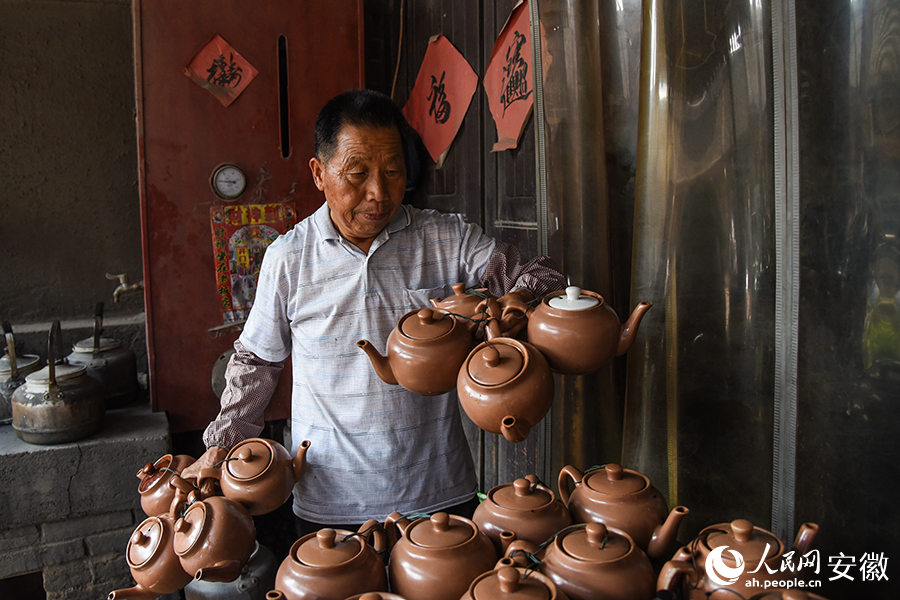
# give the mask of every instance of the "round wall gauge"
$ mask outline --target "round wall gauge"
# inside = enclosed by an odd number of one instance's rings
[[[214,170],[210,180],[212,189],[216,196],[224,200],[234,200],[241,196],[244,192],[246,187],[246,176],[240,168],[232,164],[224,164],[219,166]]]

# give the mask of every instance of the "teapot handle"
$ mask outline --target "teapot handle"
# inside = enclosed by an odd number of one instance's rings
[[[692,563],[686,561],[670,560],[664,564],[657,580],[657,590],[667,590],[672,592],[676,592],[684,577],[688,577],[696,572]]]
[[[581,484],[584,475],[580,469],[570,465],[566,465],[560,472],[558,479],[558,485],[560,498],[564,505],[568,507],[571,493],[569,489],[567,478],[571,478],[574,482],[576,487]]]
[[[358,528],[357,532],[367,538],[371,538],[371,544],[375,551],[382,555],[388,548],[388,539],[386,531],[379,522],[373,519],[369,519]]]
[[[217,495],[216,488],[220,479],[220,471],[216,468],[208,468],[204,469],[201,469],[198,476],[197,484],[199,488],[202,500]]]

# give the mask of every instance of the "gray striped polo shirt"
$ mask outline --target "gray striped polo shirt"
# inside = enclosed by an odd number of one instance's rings
[[[240,337],[241,344],[265,361],[279,362],[292,355],[292,436],[295,450],[300,440],[311,440],[306,473],[294,490],[294,511],[302,518],[319,523],[357,523],[371,517],[382,521],[390,512],[432,512],[471,499],[477,486],[472,459],[464,436],[455,392],[425,397],[379,380],[366,354],[355,343],[366,338],[383,354],[388,335],[404,313],[428,305],[429,298],[451,296],[454,282],[476,288],[497,244],[476,225],[466,223],[462,216],[403,206],[388,226],[378,235],[367,254],[341,237],[331,221],[327,203],[276,241],[266,250],[253,308]]]

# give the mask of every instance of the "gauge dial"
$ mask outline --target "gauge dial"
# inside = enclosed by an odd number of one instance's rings
[[[224,164],[216,168],[213,173],[211,179],[211,184],[214,194],[224,200],[234,200],[241,196],[244,192],[246,187],[246,176],[240,168],[231,164]]]

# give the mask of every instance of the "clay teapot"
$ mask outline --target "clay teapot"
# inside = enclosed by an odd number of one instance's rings
[[[498,336],[498,322],[494,318],[488,326],[488,339],[475,347],[465,360],[458,372],[457,387],[460,403],[469,418],[483,430],[502,435],[509,441],[515,443],[524,441],[532,428],[545,416],[552,402],[554,391],[553,376],[549,365],[541,352],[529,343],[509,337]],[[496,314],[501,311],[495,301],[489,301],[490,312]]]
[[[368,340],[360,340],[357,344],[369,357],[379,378],[389,384],[398,384],[411,391],[424,395],[436,395],[450,391],[456,385],[456,377],[460,367],[474,344],[474,340],[468,329],[457,319],[447,313],[430,308],[423,308],[406,313],[389,335],[386,345],[386,356],[381,355]]]
[[[645,475],[616,464],[608,464],[603,468],[583,474],[580,470],[570,465],[565,466],[559,473],[558,486],[561,499],[567,506],[575,523],[600,522],[627,532],[641,549],[654,559],[669,556],[677,544],[677,535],[680,524],[689,511],[684,506],[678,506],[668,511],[666,501]],[[576,484],[573,492],[569,490],[569,478]]]
[[[776,589],[757,594],[749,598],[749,600],[827,600],[819,595],[796,589],[784,590],[780,589]]]
[[[601,523],[594,522],[586,524],[574,525],[561,531],[543,548],[517,539],[509,545],[506,556],[520,561],[522,550],[538,558],[540,571],[546,575],[572,600],[646,600],[654,597],[655,590],[655,575],[650,560],[627,533]]]
[[[430,302],[435,309],[460,317],[466,327],[471,333],[475,334],[478,327],[486,319],[484,301],[491,297],[485,288],[472,289],[471,293],[467,293],[465,283],[457,283],[452,286],[454,295],[443,298],[431,298]]]
[[[388,582],[383,560],[380,554],[387,550],[387,538],[384,531],[377,522],[370,520],[360,526],[357,533],[326,528],[299,538],[292,546],[276,575],[274,596],[267,595],[267,599],[283,597],[287,600],[343,600],[349,596],[367,592],[388,592]],[[371,536],[373,544],[366,543]]]
[[[411,522],[399,513],[390,514],[385,524],[389,534],[395,537],[398,530],[400,536],[391,549],[389,565],[390,590],[410,600],[459,600],[468,589],[471,582],[481,574],[492,569],[499,557],[490,539],[471,520],[439,511],[429,518],[421,518]]]
[[[461,600],[568,600],[566,594],[548,577],[537,571],[514,567],[509,564],[508,559],[501,559],[493,571],[486,572],[476,578],[470,585],[468,590]]]
[[[188,492],[188,504],[182,515],[175,521],[173,547],[184,570],[198,580],[228,582],[238,577],[253,551],[256,544],[256,533],[253,519],[248,510],[240,503],[224,496],[212,495],[218,474],[218,469],[203,469],[198,479],[199,494],[188,481],[174,475],[170,484]]]
[[[504,543],[502,536],[504,531],[512,531],[518,539],[540,544],[547,540],[556,533],[572,524],[572,519],[566,505],[548,488],[539,482],[533,474],[510,483],[498,485],[490,490],[483,501],[477,506],[472,519],[478,526],[492,541],[499,553]]]
[[[583,290],[576,286],[569,286],[566,290],[552,293],[544,297],[539,304],[528,311],[527,333],[529,342],[543,353],[553,370],[565,374],[584,374],[598,370],[616,356],[624,354],[632,344],[643,316],[652,305],[648,302],[639,303],[625,324],[621,324],[615,311],[606,304],[602,296],[594,292]]]
[[[142,509],[147,516],[157,516],[168,513],[176,496],[177,488],[168,485],[174,475],[178,475],[187,467],[195,462],[194,458],[187,455],[179,455],[165,454],[152,463],[148,463],[136,473],[137,478],[141,480],[138,489]]]
[[[242,441],[231,449],[224,460],[220,475],[219,483],[223,495],[239,502],[247,508],[251,515],[260,515],[272,512],[284,504],[291,495],[294,485],[303,475],[306,465],[306,454],[311,442],[307,440],[300,443],[296,456],[292,458],[286,449],[278,442],[261,438],[250,438]]]
[[[746,581],[755,579],[763,587],[767,581],[775,581],[785,576],[781,571],[782,558],[786,551],[785,546],[777,536],[742,518],[729,523],[718,524],[703,529],[694,541],[677,551],[671,560],[662,567],[657,583],[658,588],[674,592],[685,600],[706,600],[708,596],[718,590],[734,592],[740,597],[747,593]],[[800,527],[792,548],[798,558],[810,550],[818,529],[817,524],[805,523]],[[722,576],[719,584],[708,575],[707,561],[712,561],[711,567]],[[796,572],[790,576],[802,578],[803,574]],[[763,560],[766,566],[760,565]]]
[[[192,581],[194,576],[184,570],[173,548],[174,530],[174,519],[169,513],[146,518],[135,530],[128,542],[126,550],[126,560],[136,583],[134,587],[111,592],[108,596],[108,600],[151,600],[163,594],[174,593]]]

